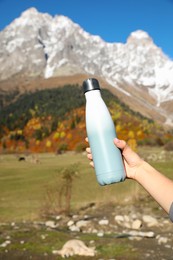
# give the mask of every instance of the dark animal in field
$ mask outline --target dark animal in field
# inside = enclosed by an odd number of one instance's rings
[[[25,161],[25,157],[20,157],[19,156],[18,161]]]

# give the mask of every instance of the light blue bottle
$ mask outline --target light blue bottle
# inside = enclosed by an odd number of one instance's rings
[[[86,102],[86,128],[90,146],[92,153],[93,159],[97,180],[100,185],[105,185],[120,182],[124,180],[126,175],[125,174],[124,165],[122,160],[122,156],[120,151],[114,144],[113,140],[116,136],[115,127],[112,119],[108,109],[101,96],[99,82],[95,79],[91,78],[83,81],[83,90],[85,94]]]

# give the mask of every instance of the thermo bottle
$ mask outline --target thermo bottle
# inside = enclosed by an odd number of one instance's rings
[[[83,90],[85,95],[86,101],[86,129],[93,158],[94,166],[98,183],[101,185],[105,185],[120,182],[125,179],[125,172],[121,153],[119,149],[115,146],[113,140],[116,136],[116,133],[114,124],[108,109],[101,95],[100,88],[98,80],[93,78],[89,78],[83,82]]]

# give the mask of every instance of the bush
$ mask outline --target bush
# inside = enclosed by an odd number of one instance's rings
[[[51,214],[52,215],[62,213],[70,214],[71,206],[72,195],[74,187],[74,182],[77,177],[78,179],[78,170],[79,164],[72,164],[65,167],[63,168],[58,170],[58,175],[61,174],[62,178],[62,179],[61,183],[58,177],[54,182],[46,186],[45,197],[42,212],[47,215]]]

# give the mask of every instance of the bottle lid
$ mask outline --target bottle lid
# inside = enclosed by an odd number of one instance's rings
[[[100,90],[100,88],[98,80],[94,78],[90,78],[88,79],[83,82],[83,88],[84,94],[89,91],[94,90]]]

